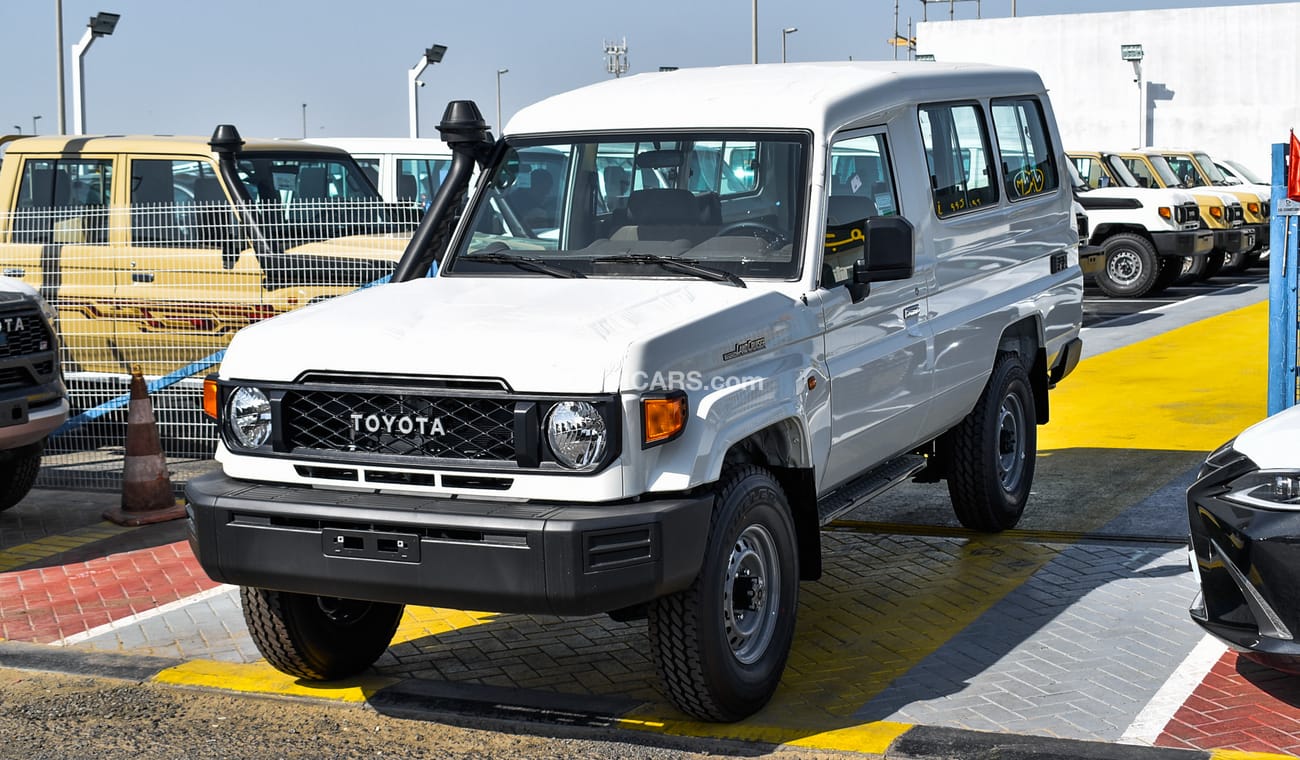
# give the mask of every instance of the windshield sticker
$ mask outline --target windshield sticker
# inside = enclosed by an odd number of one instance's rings
[[[766,337],[759,337],[736,343],[733,349],[723,354],[722,359],[726,361],[765,349]]]

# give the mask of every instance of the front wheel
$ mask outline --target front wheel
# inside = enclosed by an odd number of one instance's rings
[[[974,409],[944,437],[949,458],[948,488],[956,517],[963,526],[977,531],[996,532],[1015,527],[1021,516],[1031,488],[1035,468],[1036,446],[1036,410],[1030,378],[1016,353],[1001,353],[998,358],[984,390]]]
[[[1142,236],[1131,233],[1117,233],[1102,243],[1105,254],[1105,267],[1095,275],[1096,284],[1107,296],[1131,298],[1144,296],[1152,290],[1156,282],[1160,266],[1159,258],[1153,245]]]
[[[798,561],[794,527],[786,497],[772,475],[760,468],[749,466],[726,473],[716,499],[707,547],[700,573],[688,589],[653,601],[648,609],[648,628],[653,656],[667,695],[682,711],[707,721],[736,721],[751,715],[769,702],[782,676],[793,637],[798,595]]]
[[[287,674],[309,680],[329,681],[355,676],[372,665],[388,648],[403,613],[403,605],[324,597],[241,586],[240,594],[245,621],[256,647],[270,665]]]
[[[6,459],[0,461],[0,511],[13,507],[23,499],[34,485],[38,475],[45,443],[41,442],[8,453]]]
[[[1203,281],[1207,280],[1219,274],[1223,270],[1228,254],[1224,251],[1213,251],[1206,256],[1204,269],[1200,272],[1199,279]]]

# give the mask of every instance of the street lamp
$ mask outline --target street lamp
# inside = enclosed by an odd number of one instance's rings
[[[32,118],[32,135],[37,135],[37,120],[43,117],[39,115],[34,115]]]
[[[787,27],[782,30],[781,45],[781,59],[782,63],[786,63],[786,42],[788,35],[796,32],[799,30],[794,27]]]
[[[14,125],[13,128],[16,132],[16,134],[21,135],[22,133],[21,129],[22,129],[20,125]]]
[[[1122,60],[1131,62],[1134,70],[1134,80],[1137,84],[1139,97],[1139,138],[1137,148],[1145,147],[1146,128],[1145,123],[1146,101],[1141,69],[1141,63],[1144,57],[1144,52],[1141,44],[1121,44],[1121,56]]]
[[[498,137],[503,133],[503,126],[501,110],[501,76],[509,72],[509,68],[499,68],[496,73],[496,121]]]
[[[429,65],[438,63],[442,60],[447,49],[445,45],[435,44],[427,49],[415,66],[408,71],[409,97],[408,107],[409,113],[409,130],[411,138],[417,138],[419,129],[418,124],[418,111],[417,88],[422,85],[417,79]]]
[[[307,103],[301,103],[302,115],[302,137],[305,139],[307,135]]]
[[[73,99],[74,115],[73,134],[85,135],[84,99],[83,79],[84,71],[83,59],[85,54],[96,38],[113,34],[121,14],[101,12],[89,20],[86,31],[80,41],[73,46],[72,50],[75,63],[72,74],[74,95]]]

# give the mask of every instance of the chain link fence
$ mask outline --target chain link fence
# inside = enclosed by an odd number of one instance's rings
[[[90,205],[19,209],[0,220],[0,272],[36,287],[56,310],[62,364],[70,395],[72,418],[50,439],[39,486],[110,489],[120,488],[129,376],[134,369],[145,374],[174,484],[179,488],[190,475],[210,468],[216,429],[202,414],[202,378],[216,369],[233,335],[244,326],[387,279],[418,224],[422,209],[416,203],[343,200],[233,205],[223,200],[114,207]]]

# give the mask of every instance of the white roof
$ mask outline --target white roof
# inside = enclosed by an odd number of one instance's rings
[[[342,137],[322,137],[320,138],[307,138],[304,142],[340,148],[354,155],[370,155],[389,154],[419,156],[436,156],[443,157],[452,155],[450,148],[439,139],[431,138]]]
[[[547,98],[518,112],[505,127],[504,134],[685,128],[708,129],[751,128],[805,129],[826,133],[899,105],[941,99],[1044,93],[1040,77],[1031,70],[988,65],[905,61],[845,62],[766,64],[684,69],[613,79]]]

